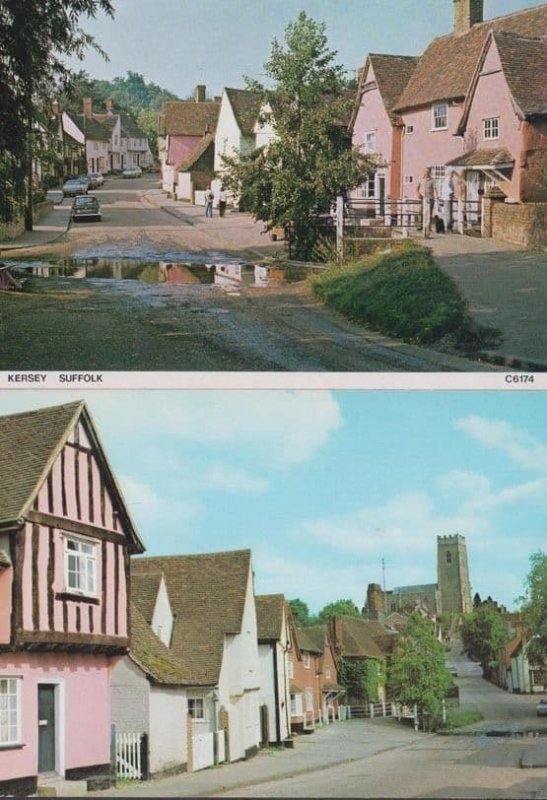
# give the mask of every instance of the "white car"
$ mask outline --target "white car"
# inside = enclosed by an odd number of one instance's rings
[[[131,166],[133,167],[128,167],[123,170],[122,175],[123,178],[137,178],[142,176],[142,169],[138,166]]]

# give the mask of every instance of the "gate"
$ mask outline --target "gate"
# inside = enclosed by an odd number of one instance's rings
[[[214,765],[214,733],[208,731],[207,733],[193,734],[192,739],[192,771],[198,771]]]
[[[116,777],[137,780],[141,780],[147,778],[147,738],[146,734],[136,733],[122,733],[116,732],[115,737],[115,759]]]

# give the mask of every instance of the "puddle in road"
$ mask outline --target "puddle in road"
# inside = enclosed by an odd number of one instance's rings
[[[213,263],[193,262],[189,260],[184,262],[166,261],[145,261],[133,259],[117,259],[97,257],[69,258],[52,261],[37,261],[11,262],[10,266],[19,276],[30,275],[42,278],[56,278],[130,280],[153,284],[190,285],[216,285],[227,291],[236,291],[243,286],[265,287],[275,283],[302,281],[309,272],[309,267],[288,266],[284,267],[260,264],[254,264],[232,260],[218,260]]]

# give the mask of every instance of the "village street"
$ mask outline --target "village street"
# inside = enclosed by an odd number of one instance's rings
[[[536,696],[510,694],[482,679],[480,667],[461,654],[461,642],[454,641],[447,663],[457,671],[461,710],[480,710],[485,719],[459,733],[450,736],[416,733],[410,727],[391,719],[353,720],[319,728],[311,735],[297,737],[294,750],[263,750],[253,759],[199,772],[106,791],[105,796],[323,797],[466,798],[534,798],[540,800],[547,797],[547,719],[535,717]],[[534,769],[524,769],[520,762]]]
[[[33,279],[32,291],[17,297],[1,298],[0,317],[4,340],[0,370],[106,370],[393,371],[468,371],[496,369],[492,365],[444,352],[411,346],[358,327],[313,300],[304,282],[287,283],[226,280],[221,284],[195,276],[207,264],[255,263],[283,249],[285,244],[271,241],[260,223],[255,224],[247,214],[229,213],[223,218],[206,219],[202,208],[168,200],[159,189],[156,174],[133,180],[109,177],[103,188],[95,192],[101,203],[102,221],[72,224],[67,231],[71,200],[61,201],[60,192],[49,193],[57,203],[42,230],[16,241],[16,249],[4,246],[2,260],[42,273],[63,273],[54,279]],[[521,345],[527,357],[533,357],[534,341],[539,355],[542,348],[541,332],[530,334],[541,311],[534,288],[528,309],[533,325],[525,328],[530,340]],[[535,287],[540,277],[539,266],[523,263],[523,281]],[[159,263],[175,263],[174,280],[166,282]],[[144,273],[139,280],[118,280],[122,277],[135,277],[136,264]],[[109,335],[113,325],[119,333],[115,340]],[[504,297],[498,303],[509,317]],[[39,246],[24,248],[26,240]],[[519,299],[524,294],[508,289]],[[124,273],[124,264],[133,268]],[[514,253],[512,264],[521,254]],[[82,274],[89,280],[77,281]]]

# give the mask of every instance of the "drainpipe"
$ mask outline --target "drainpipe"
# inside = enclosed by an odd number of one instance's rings
[[[277,643],[274,641],[273,654],[274,687],[275,716],[276,722],[276,730],[277,742],[280,743],[281,741],[280,713],[279,702],[278,666],[277,651]]]

